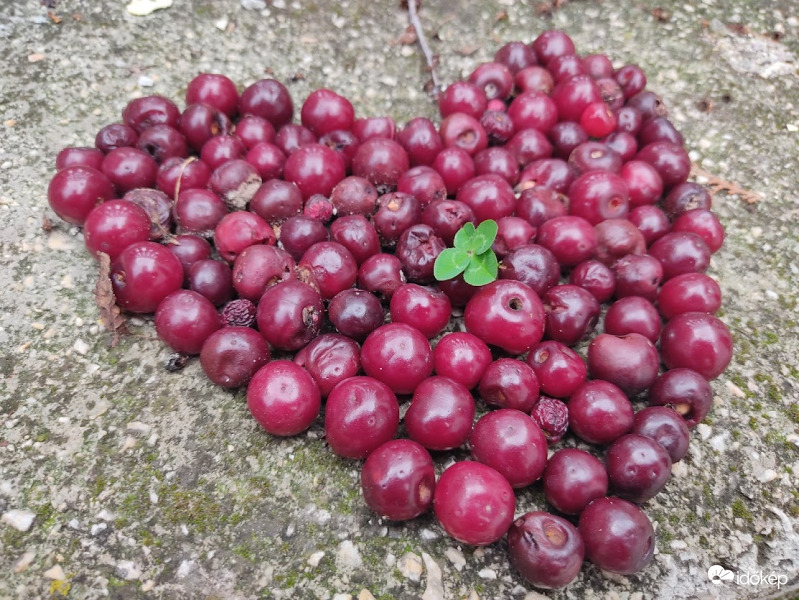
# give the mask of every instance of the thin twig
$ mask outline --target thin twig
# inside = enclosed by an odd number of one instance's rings
[[[437,58],[432,52],[427,42],[417,11],[417,0],[408,0],[407,4],[410,22],[416,34],[419,45],[424,55],[432,81],[432,88],[429,92],[433,98],[437,97],[441,88],[439,80],[436,71]]]
[[[700,177],[706,180],[705,185],[710,188],[712,194],[719,192],[725,192],[732,195],[736,195],[749,204],[755,204],[761,200],[761,195],[755,192],[742,188],[738,183],[726,180],[713,175],[695,164],[691,165],[691,175],[695,178]]]

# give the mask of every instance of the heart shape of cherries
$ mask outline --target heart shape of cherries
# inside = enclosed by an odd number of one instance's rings
[[[646,76],[636,64],[615,68],[605,54],[578,55],[568,34],[549,29],[530,43],[511,42],[437,97],[442,122],[416,117],[398,128],[390,117],[357,118],[349,100],[326,88],[313,91],[302,105],[298,124],[288,89],[276,79],[259,80],[240,92],[225,75],[201,73],[188,84],[183,112],[170,99],[152,95],[130,101],[119,122],[101,128],[92,147],[68,147],[58,154],[48,202],[60,219],[82,227],[87,249],[100,261],[106,325],[120,334],[126,313],[153,314],[157,335],[181,357],[197,355],[209,380],[228,389],[247,386],[247,406],[269,435],[294,436],[308,429],[323,413],[326,444],[339,456],[362,461],[362,498],[378,516],[393,521],[411,520],[432,508],[443,530],[464,544],[487,546],[506,536],[510,562],[529,583],[542,588],[564,587],[578,575],[585,558],[605,570],[629,575],[650,563],[655,547],[653,526],[639,505],[657,495],[688,448],[689,429],[704,419],[713,404],[710,381],[722,373],[732,358],[732,335],[715,314],[721,306],[720,286],[704,273],[725,236],[706,189],[689,181],[691,162],[659,96],[646,89]],[[515,491],[540,481],[552,511],[533,511],[514,519]],[[455,460],[437,476],[432,456],[448,458],[465,447],[472,460]],[[547,452],[571,431],[574,444]],[[601,317],[603,332],[591,338]]]

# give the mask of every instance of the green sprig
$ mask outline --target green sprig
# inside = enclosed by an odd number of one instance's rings
[[[454,236],[454,247],[446,249],[440,253],[434,264],[434,275],[437,280],[442,281],[451,279],[462,273],[465,282],[474,286],[486,285],[497,278],[498,270],[498,260],[491,247],[496,237],[498,230],[497,223],[493,220],[482,221],[476,228],[472,223],[466,223]]]

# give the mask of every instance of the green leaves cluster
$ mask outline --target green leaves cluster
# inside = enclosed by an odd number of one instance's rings
[[[442,281],[451,279],[462,273],[465,282],[474,286],[481,286],[496,280],[498,272],[498,260],[491,248],[497,234],[498,228],[497,223],[493,220],[482,221],[476,228],[472,223],[467,223],[454,235],[454,248],[448,248],[441,252],[434,263],[434,275],[437,280]]]

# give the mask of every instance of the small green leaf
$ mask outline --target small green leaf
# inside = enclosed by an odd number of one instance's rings
[[[442,281],[452,279],[464,271],[470,265],[470,255],[464,250],[457,248],[447,248],[440,253],[436,259],[434,265],[434,275],[437,280]]]
[[[493,251],[489,249],[480,254],[472,256],[470,263],[464,272],[464,281],[469,284],[475,286],[480,286],[485,285],[493,281],[497,278],[498,270],[498,263],[497,258]]]
[[[475,241],[474,246],[472,249],[475,254],[481,254],[490,249],[495,239],[498,232],[498,224],[493,220],[489,219],[482,222],[476,228],[473,238]]]
[[[473,251],[475,242],[474,238],[475,232],[475,226],[470,222],[466,222],[455,235],[453,244],[455,248],[459,248],[465,251]]]

